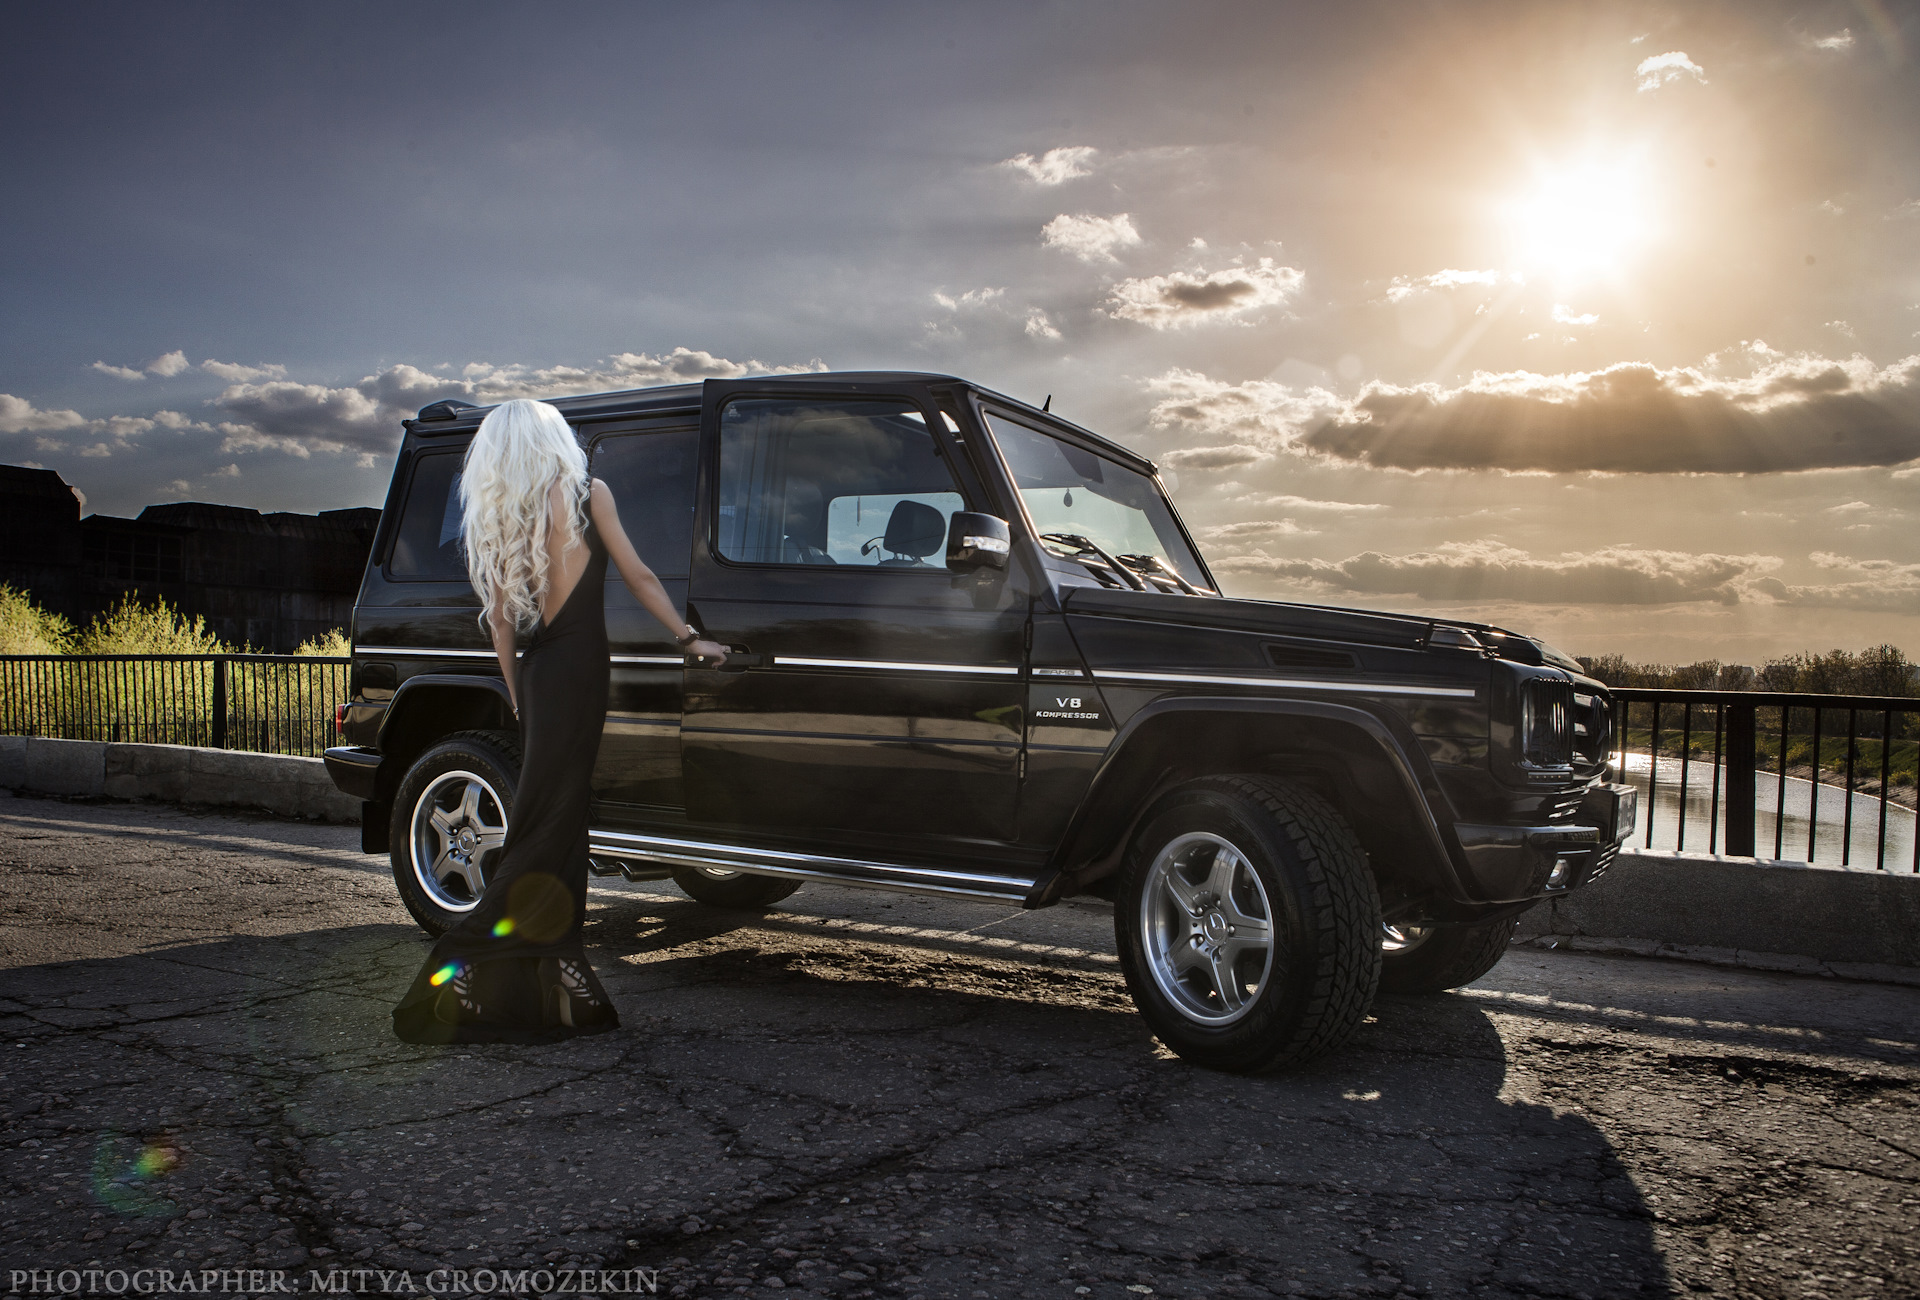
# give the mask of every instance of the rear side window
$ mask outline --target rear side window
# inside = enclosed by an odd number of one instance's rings
[[[758,563],[853,566],[944,571],[944,549],[951,514],[965,508],[962,494],[916,406],[896,400],[741,399],[726,406],[721,419],[718,549],[727,559]]]
[[[695,470],[698,428],[613,435],[596,442],[592,460],[592,475],[606,483],[618,509],[622,525],[643,562],[660,577],[683,577],[688,575],[695,494]],[[608,582],[620,582],[619,572],[609,567]]]
[[[467,574],[461,536],[462,513],[459,495],[461,452],[446,452],[416,456],[388,568],[391,578],[412,581],[466,580]]]

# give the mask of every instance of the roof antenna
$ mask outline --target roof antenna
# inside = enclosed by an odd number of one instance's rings
[[[1049,392],[1043,403],[1042,409],[1043,413],[1051,412],[1050,411],[1051,394]]]

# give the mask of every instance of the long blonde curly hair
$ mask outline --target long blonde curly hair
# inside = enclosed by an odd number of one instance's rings
[[[466,453],[460,483],[463,540],[470,579],[482,602],[482,626],[493,608],[503,608],[519,631],[531,628],[540,618],[539,597],[546,589],[548,577],[548,492],[557,480],[568,497],[563,552],[578,542],[585,528],[589,482],[585,455],[561,414],[548,403],[517,398],[499,405],[485,417]]]

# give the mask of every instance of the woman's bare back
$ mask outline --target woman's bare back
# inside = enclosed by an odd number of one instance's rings
[[[549,625],[565,605],[583,575],[592,556],[583,538],[577,538],[571,547],[565,547],[566,523],[571,504],[561,482],[557,479],[548,492],[548,519],[544,542],[547,552],[547,585],[540,598],[541,617]]]

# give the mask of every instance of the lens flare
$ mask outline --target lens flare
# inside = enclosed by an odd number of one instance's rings
[[[181,1150],[166,1136],[139,1143],[121,1135],[109,1133],[101,1138],[95,1149],[92,1173],[93,1190],[99,1202],[119,1214],[136,1217],[170,1216],[178,1212],[174,1202],[159,1194],[156,1184],[181,1164]]]
[[[458,963],[451,963],[435,971],[430,977],[429,981],[431,986],[438,987],[456,976],[459,972]]]
[[[504,917],[496,922],[492,928],[493,937],[506,937],[514,930],[515,924],[511,917]]]

